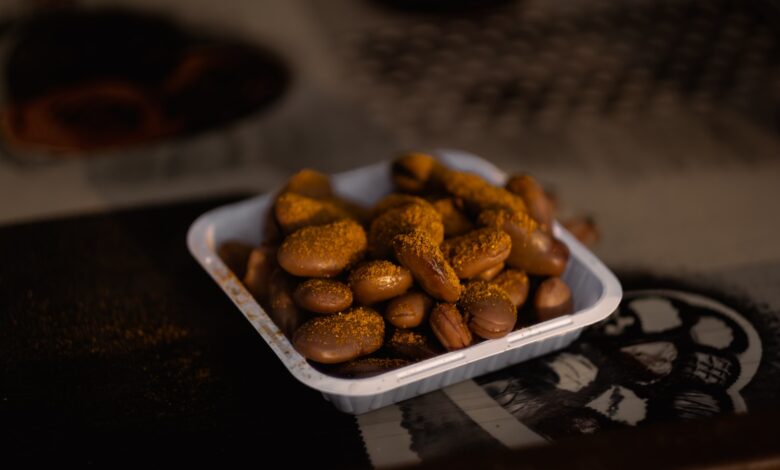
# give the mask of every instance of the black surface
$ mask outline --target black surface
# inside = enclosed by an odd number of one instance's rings
[[[193,220],[208,209],[224,204],[235,197],[21,225],[0,227],[0,420],[4,430],[2,459],[34,461],[97,463],[197,462],[239,460],[260,464],[278,461],[300,464],[325,463],[336,468],[369,466],[353,416],[338,411],[319,394],[296,381],[242,315],[190,255],[184,239]]]

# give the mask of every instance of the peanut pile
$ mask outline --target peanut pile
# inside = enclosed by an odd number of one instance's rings
[[[569,260],[569,248],[552,234],[555,205],[536,179],[527,173],[511,176],[504,187],[495,186],[477,175],[447,168],[425,153],[407,153],[393,160],[390,174],[396,190],[368,208],[336,196],[326,175],[307,169],[297,172],[277,194],[266,220],[264,241],[258,248],[231,241],[220,246],[220,255],[301,354],[326,373],[344,377],[366,377],[486,340],[504,337],[515,329],[572,312],[572,293],[561,277]]]

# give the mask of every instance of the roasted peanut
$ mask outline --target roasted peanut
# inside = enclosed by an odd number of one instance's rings
[[[284,233],[288,234],[306,226],[321,225],[352,217],[350,213],[329,201],[314,199],[294,193],[288,192],[279,195],[275,201],[274,209],[276,220]]]
[[[391,242],[395,236],[415,230],[420,230],[426,232],[438,246],[444,239],[444,230],[441,220],[441,216],[429,205],[412,203],[398,206],[389,209],[372,221],[368,236],[370,253],[377,258],[388,258],[392,252]]]
[[[339,364],[332,369],[331,373],[337,376],[347,378],[366,378],[374,376],[411,364],[411,361],[399,358],[367,357],[361,357]]]
[[[500,230],[488,227],[472,231],[464,235],[446,240],[442,245],[442,251],[460,279],[468,279],[478,275],[487,269],[503,262],[509,256],[512,245],[512,241],[509,235]]]
[[[432,310],[429,321],[432,331],[444,348],[448,350],[454,350],[463,348],[472,344],[473,340],[471,332],[464,322],[463,317],[454,304],[439,304]]]
[[[433,305],[433,300],[424,293],[415,291],[401,295],[392,299],[388,305],[385,312],[385,319],[391,324],[399,328],[413,328],[419,326],[425,319]]]
[[[432,208],[431,203],[418,196],[401,193],[391,193],[381,199],[376,203],[371,211],[372,219],[377,217],[390,209],[410,204],[418,204]]]
[[[600,233],[595,221],[592,217],[573,217],[565,220],[561,223],[573,236],[585,246],[592,247],[596,245],[600,238]]]
[[[553,318],[571,313],[573,309],[572,295],[569,287],[560,277],[551,277],[543,281],[537,288],[534,297],[534,310],[539,321],[545,321]]]
[[[252,250],[247,263],[246,272],[243,278],[243,282],[247,289],[260,304],[265,300],[268,293],[269,280],[273,272],[278,266],[276,259],[276,248],[266,246],[262,246]]]
[[[329,364],[344,362],[372,353],[382,346],[384,334],[384,321],[379,313],[367,307],[356,307],[344,313],[315,317],[300,326],[293,336],[294,347],[306,358],[316,362]]]
[[[453,198],[444,198],[436,200],[432,203],[434,208],[441,216],[446,238],[447,237],[459,236],[474,229],[473,223],[457,208]]]
[[[415,193],[424,190],[433,168],[438,165],[435,159],[429,155],[420,153],[408,153],[396,159],[391,166],[391,173],[393,181],[397,188],[402,191]]]
[[[564,244],[560,242],[541,230],[536,222],[527,213],[510,212],[503,210],[485,210],[479,216],[480,225],[501,229],[511,237],[512,246],[511,251],[506,261],[509,266],[525,271],[529,274],[548,276],[557,276],[563,273],[568,261],[569,253]]]
[[[463,313],[464,321],[472,332],[485,339],[492,339],[504,337],[513,329],[517,319],[516,309],[508,295],[504,290],[495,285],[482,281],[475,281],[466,285],[463,294],[458,302],[458,306]]]
[[[368,305],[395,297],[407,291],[411,286],[413,282],[412,276],[408,269],[385,260],[375,260],[366,262],[357,266],[350,272],[349,283],[356,299],[359,303]]]
[[[352,292],[349,287],[345,284],[335,280],[327,279],[314,278],[305,281],[298,285],[293,294],[293,298],[297,305],[302,308],[309,311],[322,314],[332,314],[345,310],[352,304],[353,296]]]
[[[330,181],[328,176],[315,170],[309,169],[303,169],[290,177],[282,192],[290,192],[316,199],[325,199],[333,196],[333,192]]]
[[[505,266],[505,262],[501,262],[481,272],[473,278],[477,280],[488,281],[493,280],[496,276],[502,272]]]
[[[524,304],[528,296],[529,290],[529,279],[525,272],[511,269],[507,269],[493,279],[492,284],[496,285],[507,293],[513,305],[518,308]]]
[[[423,334],[422,332],[409,329],[396,328],[386,341],[385,347],[393,354],[401,357],[415,361],[423,360],[434,356],[442,352],[441,348],[433,341],[429,340],[429,335]]]
[[[521,197],[528,209],[529,215],[538,223],[541,230],[551,235],[555,211],[554,205],[548,197],[539,182],[532,176],[528,174],[519,174],[510,178],[506,184],[506,188],[511,192]]]
[[[291,338],[294,333],[305,320],[305,315],[298,309],[293,300],[292,295],[295,285],[293,278],[286,273],[281,268],[276,268],[269,278],[268,285],[268,307],[266,311],[271,319],[288,338]]]
[[[450,171],[443,176],[443,183],[445,191],[462,201],[468,210],[475,215],[484,210],[493,209],[503,209],[513,212],[526,213],[526,207],[522,199],[503,188],[492,185],[478,175],[464,172]]]
[[[364,229],[356,222],[352,220],[347,219],[325,225],[305,227],[287,236],[278,250],[277,257],[279,264],[288,272],[296,276],[307,277],[331,277],[338,274],[361,257],[365,251],[367,241]]]
[[[434,298],[448,302],[455,302],[460,294],[461,286],[456,274],[445,258],[436,242],[425,232],[417,230],[412,232],[396,236],[392,242],[395,255],[399,262],[411,272],[414,278],[426,292]]]

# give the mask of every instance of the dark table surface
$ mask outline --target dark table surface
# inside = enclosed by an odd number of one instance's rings
[[[247,195],[241,194],[220,198],[0,227],[0,388],[4,459],[49,462],[112,463],[235,461],[264,462],[278,458],[304,465],[365,468],[371,465],[356,418],[337,410],[316,392],[297,382],[185,248],[185,235],[192,221],[206,210]],[[726,408],[696,420],[661,412],[647,427],[605,425],[594,435],[552,429],[537,418],[536,429],[556,438],[553,445],[512,450],[485,439],[480,429],[461,420],[442,430],[442,420],[429,417],[428,432],[434,436],[475,432],[460,449],[422,459],[416,466],[465,468],[487,462],[495,468],[522,465],[532,468],[565,467],[652,468],[658,465],[724,465],[731,462],[778,463],[780,453],[773,429],[780,415],[771,392],[778,387],[768,366],[757,374],[758,389],[747,395],[757,408],[742,416]],[[603,347],[609,342],[594,332],[567,349],[572,353]],[[665,282],[625,273],[623,287],[665,286]],[[559,421],[567,421],[581,408],[563,403]],[[543,357],[508,374],[518,375],[544,363]],[[408,420],[417,413],[414,403],[404,409]],[[417,452],[424,456],[427,450],[417,441]],[[495,376],[477,380],[488,385]],[[436,393],[417,402],[440,398]]]

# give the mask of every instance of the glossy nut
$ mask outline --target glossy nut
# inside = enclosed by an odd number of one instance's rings
[[[432,207],[430,203],[421,197],[402,193],[391,193],[378,201],[371,210],[372,219],[377,217],[390,209],[408,204],[418,204],[429,207]]]
[[[311,169],[303,169],[290,177],[282,192],[290,192],[316,199],[325,199],[333,196],[333,192],[329,176]]]
[[[473,339],[471,332],[466,325],[461,314],[455,305],[451,304],[438,304],[432,311],[429,319],[429,323],[434,334],[445,349],[450,350],[457,350],[472,345]]]
[[[420,153],[408,153],[394,160],[391,166],[391,173],[393,182],[399,190],[407,192],[419,192],[425,189],[428,180],[432,171],[437,164],[436,160],[429,155]]]
[[[552,234],[552,229],[555,212],[554,204],[546,194],[539,182],[532,176],[528,174],[520,174],[510,178],[506,184],[506,188],[511,192],[520,196],[526,204],[530,216],[539,223],[540,229],[549,234]]]
[[[268,293],[269,281],[274,270],[278,268],[276,260],[276,249],[271,247],[264,246],[253,249],[250,254],[247,263],[246,272],[242,280],[247,289],[258,302],[264,302]]]
[[[476,280],[489,281],[494,279],[498,275],[502,272],[505,266],[505,262],[501,262],[483,271],[473,278]]]
[[[597,225],[594,219],[590,217],[573,217],[562,222],[563,226],[579,241],[584,245],[588,247],[592,247],[596,245],[600,238],[600,233]]]
[[[562,242],[556,242],[554,238],[540,229],[538,224],[526,213],[510,212],[503,210],[488,210],[482,212],[479,217],[480,225],[501,229],[511,237],[512,247],[506,261],[509,266],[525,271],[529,274],[547,276],[559,276],[565,269],[570,254]]]
[[[513,305],[518,308],[526,302],[529,291],[529,279],[525,272],[508,268],[492,280],[492,284],[496,285],[507,293]]]
[[[392,252],[391,242],[395,236],[415,230],[425,231],[434,241],[438,245],[444,240],[444,228],[441,222],[441,217],[430,205],[412,204],[400,205],[389,209],[372,221],[368,236],[370,253],[376,258],[388,258]]]
[[[443,255],[438,245],[426,232],[414,231],[409,233],[396,236],[392,243],[395,255],[400,264],[410,270],[412,275],[425,292],[437,299],[447,302],[455,302],[460,295],[461,285],[456,274]]]
[[[293,294],[293,298],[297,305],[302,308],[309,311],[322,314],[331,314],[343,311],[349,307],[352,303],[353,297],[352,292],[348,286],[341,282],[329,279],[314,278],[305,281],[298,285]]]
[[[410,360],[399,358],[361,357],[356,359],[340,364],[331,371],[334,375],[345,378],[366,378],[371,377],[403,367],[412,363]]]
[[[304,315],[297,307],[293,300],[292,294],[295,286],[294,280],[280,268],[276,268],[270,277],[268,283],[268,296],[266,312],[279,329],[290,339],[305,319]]]
[[[392,325],[399,328],[413,328],[422,324],[433,306],[433,300],[427,295],[421,292],[410,292],[391,299],[385,311],[385,319]]]
[[[245,243],[237,241],[228,241],[221,244],[218,249],[218,256],[223,262],[234,274],[239,279],[243,278],[246,272],[248,260],[253,247]]]
[[[509,256],[512,245],[512,241],[509,235],[500,230],[492,228],[482,228],[468,233],[464,235],[446,240],[442,245],[442,249],[459,278],[468,279],[476,276],[487,269],[501,263]]]
[[[404,293],[412,286],[413,280],[409,270],[385,260],[376,260],[360,264],[350,272],[349,283],[357,302],[367,305],[392,298]]]
[[[458,305],[463,313],[465,321],[471,331],[482,338],[489,339],[500,338],[507,335],[513,329],[517,319],[516,308],[505,291],[497,286],[483,281],[476,281],[468,284],[465,288]]]
[[[497,209],[503,209],[513,212],[526,212],[526,207],[522,199],[503,188],[492,185],[481,177],[471,173],[452,171],[445,174],[443,183],[445,191],[463,202],[468,211],[474,215],[479,214],[482,210]]]
[[[453,198],[443,198],[433,202],[433,207],[441,216],[446,237],[452,237],[464,234],[474,229],[473,223],[457,208]]]
[[[534,311],[539,321],[545,321],[560,316],[572,313],[573,309],[572,293],[568,285],[560,277],[552,277],[543,281],[538,287],[534,296]]]
[[[311,198],[294,193],[289,192],[278,195],[274,206],[275,217],[283,233],[291,233],[301,228],[316,225],[321,225],[352,217],[349,212],[327,200],[320,200]]]
[[[356,221],[346,219],[326,225],[305,227],[287,236],[278,250],[277,257],[279,263],[288,273],[302,277],[331,277],[338,274],[361,257],[365,251],[367,242],[365,231]]]
[[[367,307],[356,307],[344,313],[316,317],[303,324],[295,333],[293,337],[293,344],[297,351],[308,359],[316,362],[329,364],[345,362],[374,352],[382,346],[384,335],[384,321],[380,314],[374,310]]]
[[[435,340],[429,339],[429,336],[419,331],[409,329],[397,328],[392,333],[386,341],[385,348],[392,354],[414,361],[423,360],[434,356],[442,352]]]

